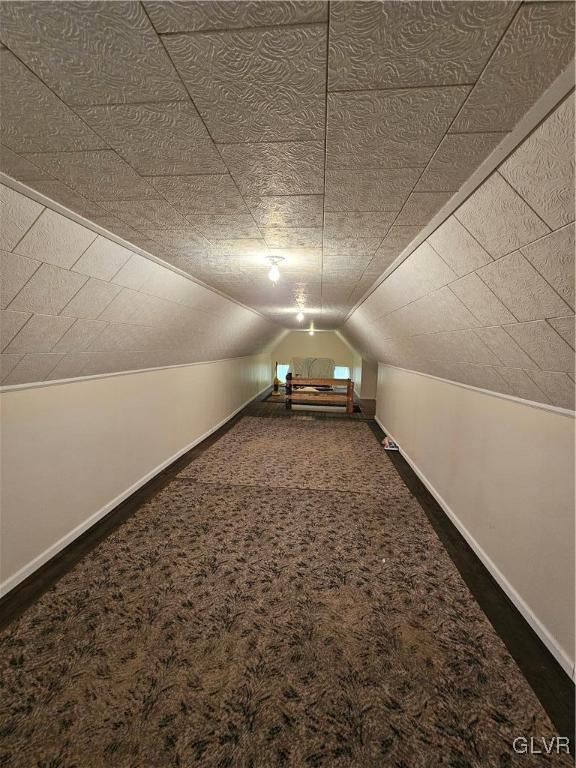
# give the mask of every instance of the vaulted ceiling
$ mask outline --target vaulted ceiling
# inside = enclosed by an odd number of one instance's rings
[[[301,305],[319,327],[339,327],[359,299],[502,140],[569,62],[573,51],[573,3],[558,2],[4,2],[1,7],[2,114],[0,119],[3,171],[118,236],[289,327],[296,325],[295,313]],[[273,287],[267,277],[267,256],[283,257],[281,282]]]

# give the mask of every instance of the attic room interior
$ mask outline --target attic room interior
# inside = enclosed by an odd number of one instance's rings
[[[575,573],[574,3],[554,0],[79,0],[3,0],[0,4],[0,265],[1,277],[0,766],[10,768],[494,768],[574,765]]]

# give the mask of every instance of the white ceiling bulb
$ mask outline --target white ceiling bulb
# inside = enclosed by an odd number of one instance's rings
[[[280,278],[280,272],[278,264],[284,260],[284,257],[269,256],[268,260],[271,265],[268,275],[269,278],[274,285],[276,285]]]
[[[297,313],[296,318],[298,322],[302,322],[304,319],[304,314],[301,310]]]
[[[278,264],[273,264],[270,269],[268,275],[269,279],[271,280],[273,284],[277,284],[280,278],[280,271],[277,265]]]

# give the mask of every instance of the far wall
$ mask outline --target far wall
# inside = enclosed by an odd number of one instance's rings
[[[353,353],[350,347],[345,344],[334,331],[316,331],[313,337],[306,331],[291,331],[280,339],[278,343],[271,348],[270,353],[273,371],[275,362],[288,364],[293,357],[325,357],[333,359],[336,365],[348,366],[352,372],[354,365]]]

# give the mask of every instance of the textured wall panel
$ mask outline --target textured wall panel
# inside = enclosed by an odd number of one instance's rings
[[[5,252],[0,252],[0,270],[2,277],[2,314],[0,321],[1,380],[3,384],[16,384],[141,368],[188,363],[201,360],[241,356],[257,350],[279,333],[279,328],[262,317],[138,254],[1,185],[0,197],[5,203],[2,213]],[[168,229],[169,236],[180,237],[188,244],[191,237],[202,238],[190,227],[187,233]]]
[[[573,219],[573,210],[555,204],[563,198],[555,191],[573,188],[574,167],[571,161],[574,136],[572,105],[569,100],[553,111],[537,130],[477,190],[370,294],[344,325],[344,333],[365,354],[383,362],[505,394],[574,410],[574,358],[575,354],[574,281],[575,268],[574,223],[561,226],[551,232],[543,219],[564,210]],[[404,240],[398,224],[393,225],[374,258],[392,258],[415,233],[408,231]]]
[[[549,228],[526,203],[498,173],[494,173],[455,213],[456,217],[494,258],[502,256],[536,239],[549,232]]]
[[[574,184],[575,167],[574,154],[574,98],[570,97],[545,121],[501,167],[500,172],[507,180],[551,228],[556,228],[575,220]]]

